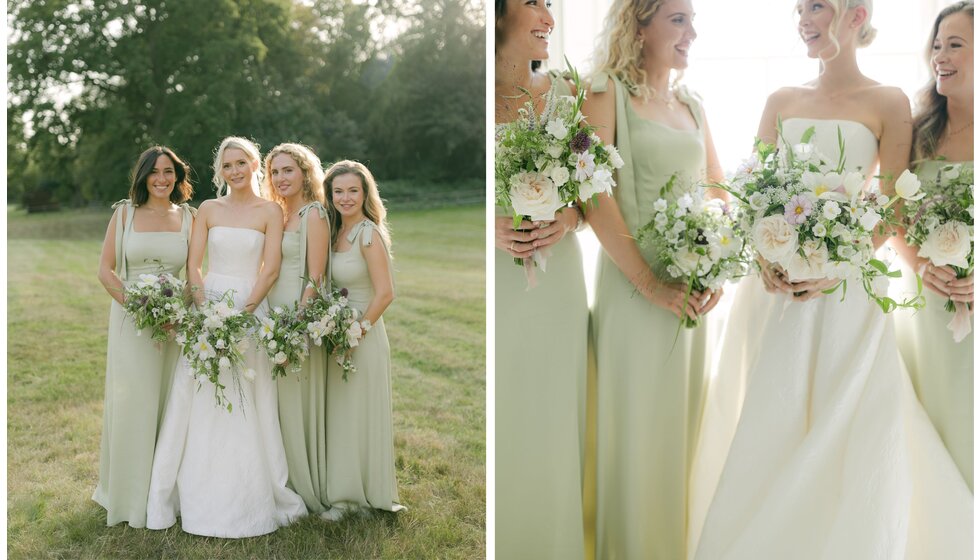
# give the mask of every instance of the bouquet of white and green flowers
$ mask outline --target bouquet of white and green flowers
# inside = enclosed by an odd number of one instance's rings
[[[724,201],[716,199],[705,199],[701,188],[686,192],[671,203],[664,196],[672,190],[676,180],[674,175],[661,191],[661,198],[655,201],[653,208],[655,213],[653,219],[637,231],[637,242],[643,246],[655,247],[657,260],[670,277],[687,285],[688,295],[692,291],[719,290],[728,280],[736,280],[748,274],[751,257],[742,240],[743,236],[733,218],[732,211]],[[700,325],[700,320],[685,316],[682,320],[685,327],[692,328]]]
[[[241,382],[242,376],[250,380],[254,379],[255,371],[246,367],[242,352],[254,331],[255,317],[251,314],[235,308],[231,293],[226,293],[223,297],[206,302],[188,314],[177,337],[177,341],[182,347],[182,353],[189,363],[192,375],[202,384],[205,379],[214,385],[216,404],[232,411],[232,405],[224,395],[225,386],[219,382],[220,372],[229,372],[242,402],[244,398]]]
[[[519,116],[514,122],[498,125],[495,136],[495,205],[511,211],[516,230],[525,218],[532,221],[552,221],[558,209],[580,201],[586,202],[601,193],[611,193],[614,186],[613,171],[624,164],[614,145],[604,145],[595,133],[595,127],[585,124],[581,109],[585,99],[585,90],[575,69],[569,65],[569,72],[576,89],[576,96],[563,96],[556,93],[557,77],[547,94],[541,114],[536,114],[534,99],[530,91],[522,90],[529,99],[519,111]],[[532,262],[515,258],[515,263],[527,267],[536,264],[544,270],[547,254],[536,252]]]
[[[278,306],[272,309],[268,316],[260,319],[258,329],[259,344],[265,351],[272,364],[272,377],[286,376],[286,367],[291,365],[291,371],[296,372],[300,370],[304,359],[308,356],[309,350],[308,346],[307,325],[300,317],[298,306],[295,302],[290,306],[286,307]]]
[[[955,271],[957,278],[964,278],[973,273],[974,267],[973,244],[974,238],[974,174],[972,165],[946,164],[941,167],[935,181],[927,183],[922,196],[906,202],[904,210],[906,218],[906,240],[909,245],[917,247],[920,256],[928,259],[936,266],[949,266]],[[946,301],[945,309],[956,314],[948,326],[957,342],[961,341],[972,330],[969,306],[965,303]]]
[[[125,288],[124,309],[132,318],[140,336],[143,329],[150,329],[152,341],[165,342],[174,328],[178,327],[187,315],[187,306],[183,293],[186,283],[169,273],[157,274],[141,274],[136,282]]]
[[[366,327],[358,320],[359,312],[349,305],[347,288],[334,289],[328,292],[321,286],[314,297],[310,298],[301,314],[301,319],[306,325],[306,332],[316,346],[324,345],[328,353],[334,356],[336,360],[343,368],[342,379],[347,382],[348,374],[357,372],[353,363],[350,356],[354,348],[358,346],[360,340],[370,327]]]
[[[890,271],[886,263],[876,258],[872,238],[874,231],[884,234],[885,226],[897,226],[892,200],[875,189],[865,190],[866,177],[859,172],[845,172],[843,158],[833,167],[808,143],[815,131],[812,126],[804,134],[799,144],[790,144],[783,140],[786,149],[777,150],[775,146],[758,141],[756,155],[741,168],[729,185],[719,185],[740,201],[740,227],[749,234],[748,240],[754,250],[767,261],[783,267],[790,282],[828,278],[841,279],[839,283],[824,293],[832,293],[841,287],[845,296],[848,280],[861,282],[867,294],[886,313],[900,307],[922,308],[921,281],[918,293],[912,298],[899,302],[887,296],[887,279],[901,276],[901,271]],[[918,187],[907,182],[907,173],[895,184],[899,197],[907,199],[913,197]],[[845,154],[843,138],[838,130],[838,142],[841,154]]]

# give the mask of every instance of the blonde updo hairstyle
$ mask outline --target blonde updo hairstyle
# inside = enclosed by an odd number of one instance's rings
[[[617,77],[632,96],[641,96],[645,99],[657,94],[646,83],[646,72],[642,67],[642,44],[637,38],[639,30],[649,25],[654,16],[662,4],[664,0],[614,0],[604,23],[604,28],[598,39],[595,60],[595,69]],[[679,74],[675,81],[679,80]]]
[[[252,190],[257,196],[261,196],[261,184],[263,175],[262,158],[257,144],[243,137],[232,136],[224,138],[216,152],[213,167],[213,181],[219,196],[228,194],[228,186],[222,175],[223,154],[228,149],[239,149],[243,151],[250,163],[258,164],[252,175]]]
[[[308,203],[315,201],[325,205],[323,181],[325,176],[320,159],[309,147],[295,143],[284,143],[276,146],[266,155],[264,162],[264,171],[265,176],[263,184],[265,197],[275,202],[285,209],[285,202],[272,183],[272,162],[275,157],[281,154],[287,155],[293,159],[303,174],[303,200]]]
[[[859,7],[865,7],[867,15],[858,32],[856,39],[856,47],[866,47],[870,45],[876,36],[877,31],[871,24],[873,9],[873,0],[825,0],[832,8],[834,13],[829,30],[829,37],[836,50],[835,54],[827,60],[832,60],[840,54],[840,46],[837,35],[837,27],[847,10]]]

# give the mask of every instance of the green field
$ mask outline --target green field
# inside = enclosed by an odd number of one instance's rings
[[[104,382],[106,333],[110,299],[96,279],[101,241],[109,215],[104,211],[76,211],[30,217],[8,208],[8,450],[8,557],[18,559],[55,558],[451,558],[468,559],[485,557],[485,277],[483,207],[468,207],[391,213],[397,298],[384,316],[392,350],[396,465],[400,496],[409,511],[330,523],[309,517],[267,536],[236,540],[196,537],[183,532],[176,526],[164,531],[105,526],[105,513],[90,497],[97,481]]]

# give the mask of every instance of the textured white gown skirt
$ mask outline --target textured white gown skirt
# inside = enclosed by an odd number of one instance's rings
[[[147,528],[162,529],[172,526],[180,515],[182,530],[197,535],[233,538],[254,536],[270,533],[306,514],[306,508],[301,498],[286,486],[288,474],[278,415],[277,385],[272,378],[268,359],[253,343],[244,354],[246,365],[256,371],[254,382],[242,379],[243,401],[236,390],[230,373],[222,372],[219,379],[233,408],[231,412],[216,405],[213,385],[205,380],[201,385],[190,376],[186,361],[182,359],[178,364],[154,459],[148,504]],[[256,250],[260,259],[264,235],[257,231],[237,228],[212,228],[209,234],[209,255],[211,267],[204,284],[208,297],[219,297],[228,290],[234,290],[235,307],[242,308],[254,284],[258,265],[253,262]],[[266,307],[264,302],[257,313],[261,315]]]
[[[845,302],[838,293],[799,304],[786,296],[767,294],[756,277],[744,282],[727,331],[717,376],[713,381],[692,482],[691,544],[697,560],[834,559],[972,559],[973,497],[915,396],[896,347],[891,320],[869,301],[860,286],[850,286]]]

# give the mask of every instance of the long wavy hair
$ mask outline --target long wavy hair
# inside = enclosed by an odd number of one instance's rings
[[[272,184],[272,160],[277,156],[284,153],[293,159],[303,174],[303,200],[308,203],[315,201],[325,204],[323,180],[325,176],[320,159],[309,147],[295,143],[284,143],[278,145],[269,151],[264,160],[263,194],[266,198],[275,202],[285,209],[285,204],[284,200]]]
[[[495,44],[501,42],[502,38],[499,26],[501,18],[505,15],[507,10],[506,6],[507,0],[495,0]],[[532,72],[537,70],[542,67],[543,63],[541,60],[536,60],[531,62],[531,66]]]
[[[327,195],[328,207],[331,229],[331,242],[335,243],[341,227],[341,217],[333,202],[332,185],[335,178],[348,173],[356,175],[360,178],[364,197],[363,210],[365,216],[375,224],[389,252],[391,248],[391,242],[388,224],[386,218],[387,212],[379,193],[376,181],[369,169],[360,162],[349,160],[344,160],[335,163],[327,169],[323,185]]]
[[[931,63],[932,53],[932,46],[936,39],[941,21],[950,15],[960,12],[968,13],[972,21],[974,14],[974,0],[966,0],[952,4],[941,11],[935,21],[926,48],[926,60],[930,70],[930,78],[927,84],[919,93],[916,100],[916,111],[913,117],[913,151],[912,158],[913,162],[917,162],[934,157],[938,148],[940,139],[948,123],[947,98],[938,93],[936,86],[936,73]]]
[[[838,25],[846,10],[858,7],[864,7],[868,14],[858,33],[856,45],[858,48],[869,46],[877,35],[877,31],[871,24],[873,9],[873,0],[825,0],[832,8],[834,12],[829,29],[828,35],[837,52],[827,60],[832,60],[840,54],[841,49],[836,30]]]
[[[163,155],[169,157],[173,164],[176,178],[175,187],[169,198],[172,203],[179,204],[185,202],[191,198],[193,191],[189,176],[190,172],[189,166],[174,153],[168,146],[153,146],[141,154],[131,173],[131,186],[129,192],[129,197],[135,207],[141,206],[149,200],[147,181],[150,176],[158,158]]]
[[[257,196],[261,196],[261,184],[263,175],[262,158],[257,144],[243,137],[230,136],[223,139],[215,154],[213,165],[213,182],[220,197],[228,193],[228,186],[221,173],[224,153],[227,149],[240,149],[246,154],[246,158],[252,163],[259,164],[252,175],[252,189]]]
[[[664,0],[615,0],[610,8],[605,20],[603,29],[597,41],[597,48],[594,60],[595,71],[605,72],[619,79],[632,96],[641,96],[646,99],[656,94],[646,83],[646,72],[642,67],[642,43],[636,38],[640,29],[649,25]]]

